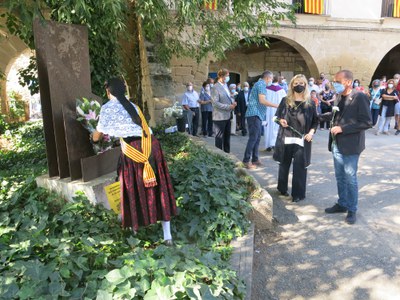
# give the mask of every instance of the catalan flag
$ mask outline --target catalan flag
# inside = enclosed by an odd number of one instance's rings
[[[399,18],[400,16],[400,0],[394,0],[394,6],[393,13],[393,17],[395,17]]]
[[[204,8],[210,10],[217,10],[217,0],[204,0]]]
[[[304,11],[305,13],[316,14],[322,14],[324,10],[324,0],[304,0]],[[400,0],[394,0],[399,2],[400,2]]]

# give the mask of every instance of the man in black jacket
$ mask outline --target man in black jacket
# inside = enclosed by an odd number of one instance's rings
[[[329,149],[333,154],[334,166],[339,198],[337,203],[332,207],[325,209],[325,213],[341,213],[348,212],[345,221],[349,224],[354,224],[356,221],[356,215],[358,200],[358,191],[357,172],[359,157],[361,153],[365,148],[365,130],[372,127],[371,117],[368,98],[363,92],[353,92],[352,86],[353,76],[352,72],[347,70],[342,70],[335,74],[333,85],[338,95],[332,113],[323,114],[322,118],[332,120],[332,125],[329,140]]]
[[[243,86],[243,90],[240,91],[236,98],[237,104],[236,111],[237,115],[240,119],[240,130],[242,131],[242,135],[245,136],[247,135],[246,122],[245,114],[246,114],[248,100],[249,94],[250,96],[249,83],[244,81]]]

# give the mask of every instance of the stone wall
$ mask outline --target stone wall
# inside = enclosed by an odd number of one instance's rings
[[[241,82],[247,81],[248,77],[252,77],[260,74],[265,70],[269,70],[275,73],[283,72],[281,73],[293,72],[296,74],[301,73],[310,76],[310,72],[304,59],[294,48],[285,46],[281,49],[273,50],[264,49],[257,53],[248,54],[240,50],[231,51],[227,53],[227,57],[225,60],[216,62],[211,62],[209,66],[209,72],[215,72],[222,68],[226,68],[230,71],[240,74]]]

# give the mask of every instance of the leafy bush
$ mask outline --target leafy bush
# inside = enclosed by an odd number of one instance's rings
[[[230,268],[226,259],[230,249],[226,247],[212,249],[206,245],[218,246],[221,241],[227,242],[246,225],[244,214],[248,206],[238,199],[241,189],[239,179],[234,178],[231,162],[210,154],[206,161],[207,152],[203,149],[197,149],[183,134],[160,135],[170,166],[181,211],[179,216],[173,220],[177,245],[172,248],[164,246],[159,239],[160,225],[156,224],[139,230],[137,235],[133,237],[130,230],[121,229],[115,214],[101,206],[94,206],[80,193],[73,202],[66,202],[58,196],[36,186],[33,177],[43,172],[45,165],[43,136],[40,123],[31,123],[6,134],[15,146],[7,152],[0,152],[0,274],[0,296],[5,299],[50,299],[57,298],[80,299],[208,299],[240,299],[244,297],[244,285]],[[227,195],[220,200],[200,190],[213,188],[217,194],[222,192],[222,184],[214,182],[218,176],[212,176],[212,172],[217,173],[215,168],[226,176],[229,184],[235,184],[226,190]],[[190,186],[187,192],[181,187],[190,182],[189,178],[201,184],[197,190]],[[194,155],[203,160],[205,168],[188,160]],[[185,172],[185,163],[197,170],[198,182],[194,171]],[[195,226],[189,224],[194,218],[200,223]],[[210,178],[211,183],[203,182],[206,175]],[[205,213],[208,207],[213,213]],[[185,201],[189,194],[192,200]],[[200,238],[201,233],[207,238]]]
[[[206,245],[218,245],[222,243],[227,243],[247,230],[248,226],[246,215],[250,211],[250,206],[246,201],[248,194],[244,180],[236,175],[234,171],[234,164],[229,160],[219,155],[212,154],[204,148],[196,146],[184,134],[178,133],[164,135],[159,133],[159,137],[171,163],[170,172],[177,197],[178,206],[182,209],[175,223],[181,238],[188,237],[198,243]]]
[[[7,129],[8,131],[9,125],[6,121],[6,116],[2,114],[0,114],[0,135],[4,133]]]
[[[12,91],[9,95],[9,111],[11,119],[18,119],[25,116],[25,103],[22,98],[22,96],[18,93],[14,91]]]

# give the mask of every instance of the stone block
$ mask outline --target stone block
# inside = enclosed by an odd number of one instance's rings
[[[192,75],[192,68],[190,67],[174,67],[173,70],[173,75],[178,76],[185,76]]]
[[[96,204],[100,204],[109,209],[110,209],[110,206],[104,190],[104,187],[111,184],[115,182],[116,174],[117,173],[113,172],[102,176],[90,181],[86,182],[80,181],[82,180],[71,181],[70,178],[65,178],[61,179],[57,177],[49,178],[49,175],[43,175],[36,178],[37,185],[41,187],[56,193],[64,198],[68,201],[72,201],[78,191],[83,191],[91,203]]]

